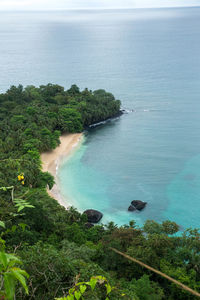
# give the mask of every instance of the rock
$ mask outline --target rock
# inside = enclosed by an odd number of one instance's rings
[[[98,223],[101,219],[103,216],[104,215],[100,212],[96,210],[90,209],[83,212],[87,215],[87,216],[89,224],[90,223]]]
[[[147,203],[148,202],[144,202],[140,200],[133,200],[131,203],[131,205],[135,207],[137,210],[141,210],[144,209]]]
[[[85,227],[86,229],[90,229],[90,228],[94,227],[94,224],[87,222],[86,224],[85,222]]]
[[[128,207],[128,211],[135,211],[137,209],[133,206],[131,205]]]

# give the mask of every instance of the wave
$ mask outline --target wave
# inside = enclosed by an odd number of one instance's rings
[[[142,108],[136,109],[122,108],[121,111],[123,114],[127,114],[135,112],[158,112],[163,110],[157,109]]]
[[[111,119],[107,119],[107,120],[96,123],[89,125],[89,128],[93,128],[98,126],[103,125],[110,121],[111,121]]]
[[[124,114],[124,110],[120,109],[119,113],[116,114],[116,115],[105,120],[103,120],[99,122],[89,125],[88,129],[89,128],[93,128],[98,126],[103,125],[109,122],[119,119],[120,116]]]

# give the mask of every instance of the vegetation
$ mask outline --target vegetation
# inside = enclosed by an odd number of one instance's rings
[[[47,172],[43,173],[41,169],[40,152],[53,149],[59,144],[59,136],[64,132],[79,132],[91,124],[119,114],[120,102],[116,100],[113,95],[102,90],[93,92],[86,89],[81,92],[78,87],[74,85],[66,92],[62,86],[49,84],[38,88],[33,86],[23,87],[12,87],[4,94],[0,94],[0,272],[0,299],[41,299],[46,300],[58,298],[69,299],[137,299],[146,300],[175,299],[195,299],[195,297],[172,283],[113,252],[110,248],[115,248],[170,276],[195,290],[200,292],[200,235],[197,229],[189,229],[178,235],[179,227],[174,222],[166,221],[161,224],[148,220],[142,228],[138,228],[133,220],[129,225],[118,227],[112,222],[106,225],[97,225],[91,228],[86,227],[87,217],[81,214],[74,208],[66,210],[47,194],[46,187],[52,188],[55,179]],[[11,276],[11,285],[5,286],[5,272]],[[13,287],[10,291],[6,286]],[[7,294],[11,291],[11,296]]]
[[[0,274],[1,282],[0,280],[1,286],[0,293],[1,299],[4,299],[13,300],[15,296],[15,292],[16,282],[18,281],[23,287],[27,295],[28,293],[28,288],[26,282],[26,276],[28,279],[29,275],[26,272],[18,267],[21,263],[22,263],[20,259],[18,258],[13,254],[9,254],[5,252],[3,246],[0,252]],[[0,226],[5,228],[5,224],[1,220],[1,224]],[[2,239],[0,241],[4,242]]]

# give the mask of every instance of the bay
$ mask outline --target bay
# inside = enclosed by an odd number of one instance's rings
[[[89,131],[80,147],[67,163],[62,166],[59,171],[60,186],[63,195],[67,195],[73,205],[82,211],[88,208],[100,209],[104,214],[103,223],[112,220],[118,224],[125,224],[134,218],[140,225],[147,219],[163,220],[168,219],[176,221],[183,227],[199,227],[200,191],[199,181],[200,175],[199,161],[200,109],[199,97],[200,93],[200,8],[176,8],[175,9],[95,10],[43,12],[0,12],[0,90],[5,91],[11,84],[40,85],[50,82],[69,87],[74,82],[82,88],[96,89],[103,88],[113,93],[117,98],[122,100],[122,105],[129,110],[129,113],[104,125]],[[133,199],[140,199],[149,203],[141,213],[130,213],[126,210]]]

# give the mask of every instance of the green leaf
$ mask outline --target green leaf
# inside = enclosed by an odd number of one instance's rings
[[[3,240],[0,236],[0,246],[4,246],[5,244],[5,240]]]
[[[75,291],[75,298],[78,300],[81,298],[81,293],[79,291]]]
[[[6,254],[7,259],[9,263],[9,266],[16,264],[21,264],[22,263],[20,259],[14,255],[12,254]]]
[[[75,290],[75,287],[73,287],[69,290],[69,294],[73,294]]]
[[[80,285],[80,291],[82,295],[85,291],[87,287],[84,285]]]
[[[95,286],[96,286],[97,280],[96,278],[91,278],[89,284],[90,285],[92,290],[94,290]]]
[[[78,286],[85,284],[88,284],[88,282],[79,282],[75,285]]]
[[[67,300],[74,300],[74,296],[72,295],[68,295],[67,298]]]
[[[112,290],[112,289],[109,283],[107,284],[105,284],[107,292],[108,295]]]
[[[23,223],[20,223],[19,225],[22,229],[23,232],[28,225]]]
[[[19,206],[19,207],[17,211],[19,212],[24,209],[24,206]]]
[[[16,225],[13,225],[11,229],[13,233],[14,231],[15,233],[17,226]]]
[[[28,294],[28,288],[26,282],[26,280],[24,276],[24,272],[28,275],[24,270],[23,273],[21,271],[23,270],[17,269],[12,269],[11,272],[17,280],[21,283],[25,290],[26,294]],[[20,274],[21,273],[23,274]]]
[[[19,212],[25,208],[35,208],[35,207],[25,200],[23,199],[19,199],[15,198],[14,200],[15,204],[15,207],[18,207],[18,212]]]
[[[14,217],[18,216],[20,214],[14,213],[13,213],[8,214]]]
[[[4,284],[6,295],[6,299],[11,300],[13,300],[15,293],[15,280],[10,273],[5,273],[4,276]]]
[[[5,228],[5,223],[2,221],[0,221],[0,226],[4,228]]]
[[[5,252],[0,252],[0,264],[2,264],[5,269],[7,268],[8,264],[7,256],[6,256]]]
[[[29,275],[26,271],[19,268],[12,268],[17,271],[22,275],[28,278],[29,278]]]

